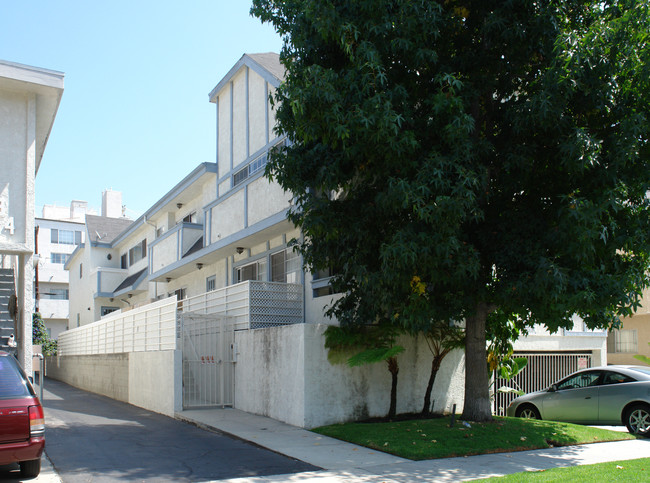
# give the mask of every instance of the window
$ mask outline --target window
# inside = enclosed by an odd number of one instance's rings
[[[80,264],[79,267],[79,277],[82,278],[83,276],[83,264]]]
[[[103,306],[101,308],[101,317],[105,316],[109,314],[118,310],[119,310],[119,307],[115,307]]]
[[[264,168],[268,162],[268,152],[265,152],[256,158],[243,168],[234,174],[232,182],[233,187],[241,183],[251,176]],[[286,143],[286,139],[283,140],[272,147],[271,147],[270,151],[282,148]]]
[[[139,243],[133,247],[129,250],[129,266],[134,264],[146,257],[146,239],[144,239]]]
[[[299,254],[292,249],[288,248],[271,256],[271,280],[275,282],[294,283],[299,283],[300,279],[299,278],[301,267]]]
[[[248,178],[249,174],[249,169],[248,164],[247,166],[233,175],[233,187],[236,186],[241,183],[246,179]]]
[[[610,333],[608,339],[608,351],[612,353],[637,353],[638,349],[637,330],[615,330]]]
[[[127,254],[123,254],[121,257],[121,268],[124,269],[128,268],[128,256]]]
[[[182,219],[183,222],[190,223],[196,223],[197,219],[196,212],[192,212],[190,213]]]
[[[31,389],[20,369],[15,358],[11,357],[0,357],[0,399],[7,399],[20,398],[32,396]],[[3,431],[15,430],[12,416],[3,416]],[[7,410],[4,414],[11,414],[11,410]],[[27,412],[26,408],[19,410]],[[16,409],[13,413],[20,413]]]
[[[334,294],[334,291],[329,283],[329,279],[334,275],[335,271],[332,267],[321,270],[317,270],[313,272],[313,278],[312,282],[313,292],[313,297],[316,298]]]
[[[69,300],[69,290],[62,288],[50,288],[45,291],[41,294],[43,299],[62,300]]]
[[[267,266],[266,259],[261,259],[253,263],[239,267],[235,269],[235,277],[236,283],[243,282],[249,280],[266,280],[266,264]]]
[[[600,378],[601,372],[599,371],[590,371],[588,372],[583,372],[570,377],[566,379],[557,385],[557,389],[560,390],[572,389],[588,387],[597,385]]]
[[[206,278],[206,292],[214,291],[216,287],[216,276],[211,276]]]
[[[81,231],[63,230],[55,229],[51,229],[51,243],[65,244],[72,245],[76,244],[77,245],[81,244]]]
[[[56,253],[52,252],[50,255],[50,259],[51,263],[60,264],[65,264],[69,258],[69,254],[61,253]]]
[[[617,384],[629,382],[633,382],[636,380],[629,376],[625,375],[615,372],[611,372],[607,371],[604,375],[603,380],[603,385]]]

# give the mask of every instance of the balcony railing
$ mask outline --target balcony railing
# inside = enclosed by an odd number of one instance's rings
[[[185,254],[200,240],[203,235],[203,226],[198,224],[183,222],[174,227],[150,244],[150,272],[155,273],[176,262],[182,259]]]
[[[121,313],[110,314],[99,321],[63,332],[58,337],[58,349],[60,355],[76,355],[99,354],[169,350],[175,350],[177,345],[176,301],[170,297],[138,308]]]
[[[178,330],[177,313],[190,313],[226,315],[233,321],[236,329],[252,329],[300,323],[304,322],[303,307],[303,289],[302,285],[271,282],[248,281],[178,301],[170,297],[135,309],[109,314],[99,321],[63,332],[58,337],[59,354],[65,355],[100,354],[148,351],[171,350],[177,349]]]
[[[245,329],[249,328],[253,329],[300,323],[304,323],[303,302],[303,285],[274,282],[248,281],[182,300],[178,302],[179,311],[207,314],[215,314],[226,315],[232,318],[237,328]]]

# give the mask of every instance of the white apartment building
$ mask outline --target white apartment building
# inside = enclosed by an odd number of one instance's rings
[[[2,272],[3,286],[0,290],[0,345],[5,349],[7,340],[14,331],[17,342],[17,357],[26,372],[31,373],[32,367],[33,256],[34,244],[35,178],[38,172],[63,92],[64,73],[0,60],[0,268]]]
[[[219,395],[207,403],[226,405],[306,427],[387,414],[389,403],[390,375],[383,364],[352,368],[330,364],[322,332],[337,321],[325,318],[323,308],[333,301],[326,274],[305,273],[301,257],[291,249],[290,241],[302,235],[286,217],[293,196],[263,175],[269,151],[287,141],[274,133],[275,117],[268,97],[283,79],[284,71],[277,54],[245,54],[209,94],[217,112],[216,163],[201,163],[140,217],[119,231],[92,229],[87,216],[86,243],[75,250],[65,266],[70,273],[70,318],[80,326],[61,335],[66,341],[57,367],[70,372],[62,377],[72,383],[92,380],[92,390],[171,415],[181,409],[209,399],[201,390],[210,387],[219,387]],[[423,338],[406,337],[399,341],[407,349],[400,357],[398,412],[419,412],[431,365],[431,355]],[[434,412],[449,412],[454,404],[463,407],[463,351],[452,352],[444,361],[434,385]],[[538,341],[518,349],[550,352],[570,351],[575,347],[599,360],[603,339],[538,336]],[[170,327],[158,312],[174,297],[171,334],[162,334]],[[102,385],[96,365],[115,364]],[[83,357],[95,366],[83,372]],[[206,324],[189,330],[194,319]]]
[[[44,217],[35,219],[36,229],[35,288],[34,292],[35,300],[34,311],[40,313],[50,338],[57,339],[59,334],[68,329],[69,305],[68,272],[64,270],[64,265],[74,249],[83,242],[84,228],[84,222],[63,221]]]
[[[48,205],[43,206],[42,217],[36,219],[36,252],[35,275],[37,282],[35,290],[35,310],[40,312],[51,339],[57,339],[61,332],[76,326],[76,317],[72,326],[69,322],[69,273],[64,267],[74,250],[85,242],[88,236],[86,229],[86,216],[90,215],[92,219],[103,218],[119,219],[119,226],[123,227],[132,220],[124,221],[121,192],[106,189],[102,194],[102,216],[98,217],[96,211],[88,206],[86,201],[73,200],[68,207]]]

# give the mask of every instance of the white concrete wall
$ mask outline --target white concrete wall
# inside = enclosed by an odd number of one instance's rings
[[[281,212],[286,212],[290,206],[290,202],[292,195],[283,190],[277,182],[270,182],[265,177],[261,177],[251,183],[248,187],[248,224],[252,225],[264,219]]]
[[[51,356],[46,358],[46,372],[47,376],[87,391],[99,394],[159,413],[173,417],[175,412],[182,408],[181,377],[182,366],[180,351],[161,351],[157,352],[140,352],[116,354],[105,354],[89,356]]]
[[[321,324],[300,324],[291,326],[236,332],[237,356],[235,383],[235,406],[245,411],[270,417],[298,426],[307,428],[376,416],[385,416],[389,410],[391,378],[385,363],[350,368],[345,364],[332,364],[328,361],[323,335],[326,326]],[[400,369],[397,388],[398,413],[419,412],[422,408],[432,357],[423,339],[414,339],[406,337],[399,342],[407,348],[398,358]],[[444,360],[433,389],[434,412],[449,412],[453,404],[462,409],[464,388],[462,351],[455,351]]]
[[[215,241],[229,236],[244,229],[244,224],[245,218],[244,213],[245,205],[244,190],[240,190],[226,199],[212,210],[211,232],[211,239]]]

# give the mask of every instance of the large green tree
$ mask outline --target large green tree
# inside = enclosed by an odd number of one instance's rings
[[[287,69],[285,81],[275,92],[279,133],[286,133],[294,143],[272,157],[268,172],[297,199],[289,218],[305,233],[300,249],[311,268],[337,267],[334,288],[344,295],[328,310],[344,325],[389,319],[409,330],[425,330],[433,320],[466,320],[466,381],[463,417],[472,420],[490,420],[485,327],[515,320],[522,327],[540,323],[552,330],[572,326],[572,314],[579,314],[591,328],[611,325],[637,305],[640,291],[648,284],[650,167],[648,146],[650,85],[649,17],[647,1],[456,0],[434,1],[392,0],[254,0],[252,13],[275,27],[284,38],[281,60]],[[409,308],[415,282],[428,296],[427,314]]]

